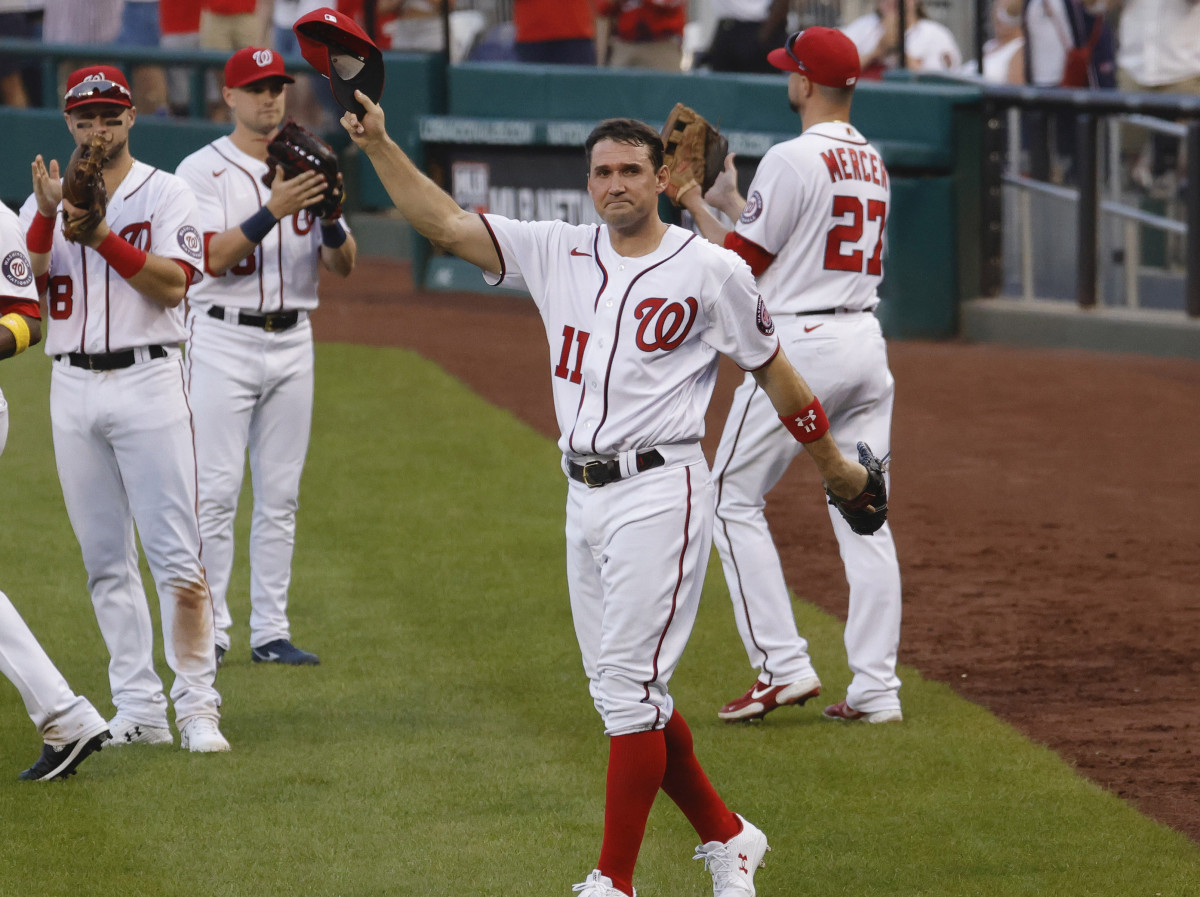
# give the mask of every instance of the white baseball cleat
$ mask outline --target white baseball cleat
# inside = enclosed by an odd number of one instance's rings
[[[826,707],[822,715],[828,719],[844,721],[863,721],[874,724],[903,721],[903,716],[900,708],[893,708],[875,711],[859,711],[851,707],[846,700],[837,704]]]
[[[112,747],[132,744],[171,745],[175,743],[169,727],[160,727],[137,723],[122,717],[118,714],[107,725],[113,739],[107,745]]]
[[[194,752],[223,752],[231,750],[230,744],[220,732],[216,720],[209,717],[196,717],[185,723],[181,730],[181,748]]]
[[[706,868],[712,876],[714,897],[755,897],[754,876],[757,869],[764,865],[763,858],[770,849],[765,834],[738,814],[738,818],[742,823],[742,831],[727,842],[708,842],[697,847],[694,859],[703,860]]]
[[[612,880],[597,869],[590,873],[584,882],[574,885],[572,890],[581,897],[631,897],[613,886]],[[636,897],[636,888],[632,896]]]

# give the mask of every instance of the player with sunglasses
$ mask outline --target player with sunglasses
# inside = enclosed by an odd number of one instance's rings
[[[881,155],[850,122],[850,107],[861,70],[856,45],[839,30],[816,27],[794,34],[767,56],[772,66],[788,73],[788,103],[801,115],[802,135],[771,148],[760,162],[745,199],[738,191],[732,157],[703,200],[694,189],[680,199],[707,238],[734,250],[749,263],[775,321],[783,349],[795,367],[806,372],[844,452],[854,448],[847,436],[867,441],[885,461],[889,455],[894,386],[880,324],[874,314],[883,273],[886,222],[890,208],[890,181]],[[717,507],[714,541],[720,555],[744,646],[759,675],[751,689],[719,710],[722,720],[756,720],[783,705],[800,705],[822,693],[805,639],[798,633],[780,560],[764,514],[766,497],[801,449],[779,423],[760,387],[748,376],[737,390],[714,461]],[[844,637],[853,677],[844,700],[826,707],[825,718],[879,723],[902,721],[896,665],[901,615],[900,569],[889,524],[870,535],[857,535],[833,506],[828,508],[849,585],[848,617]],[[731,231],[718,222],[705,202],[723,210],[735,223]],[[827,586],[811,580],[803,585],[810,592]]]
[[[99,224],[68,241],[57,216],[81,217],[83,211],[64,199],[58,163],[38,155],[32,164],[33,192],[20,211],[34,274],[48,314],[47,352],[53,359],[50,402],[53,440],[64,502],[83,555],[93,606],[110,655],[109,680],[117,713],[109,724],[113,744],[173,744],[163,687],[153,663],[153,628],[138,562],[139,537],[160,599],[164,657],[176,676],[170,690],[183,748],[195,752],[228,751],[230,745],[220,733],[212,604],[201,563],[192,419],[185,395],[180,343],[184,340],[183,301],[189,286],[201,275],[201,237],[195,226],[196,200],[182,179],[134,159],[128,145],[137,114],[125,76],[112,65],[79,68],[68,77],[63,117],[77,146],[100,140],[107,207]]]

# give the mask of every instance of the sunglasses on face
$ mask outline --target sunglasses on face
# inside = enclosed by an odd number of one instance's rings
[[[123,85],[113,81],[106,80],[83,81],[66,92],[65,99],[68,104],[84,100],[100,102],[107,101],[122,104],[131,103],[132,99],[129,90]]]

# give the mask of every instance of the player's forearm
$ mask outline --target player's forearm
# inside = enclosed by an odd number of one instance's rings
[[[217,276],[223,275],[231,268],[252,254],[258,244],[247,237],[239,225],[209,238],[206,249],[205,265],[208,271]]]
[[[353,271],[356,261],[357,250],[355,241],[353,236],[343,231],[345,241],[336,247],[325,245],[321,246],[321,260],[327,269],[342,277],[346,277]]]
[[[25,349],[38,343],[41,338],[41,331],[40,320],[26,315],[19,315],[20,319],[24,322],[27,333],[27,340],[18,351],[18,338],[13,328],[6,325],[0,327],[0,360],[14,356]]]
[[[809,385],[781,351],[768,365],[754,372],[757,383],[766,393],[781,418],[795,418],[814,408],[818,411],[820,419],[824,421],[824,415]],[[856,495],[862,491],[867,479],[865,468],[842,455],[826,425],[824,431],[816,439],[802,439],[806,453],[811,457],[823,479],[837,495]],[[793,434],[800,438],[795,428],[789,427]]]
[[[707,240],[718,245],[723,245],[729,230],[714,216],[705,202],[700,196],[699,189],[694,189],[685,193],[681,203],[691,214],[700,232]]]
[[[500,267],[495,249],[477,215],[463,210],[451,197],[420,170],[395,142],[389,139],[367,152],[376,172],[397,209],[418,232],[436,245],[491,273],[499,273]]]
[[[172,259],[165,258],[147,253],[145,265],[135,274],[127,279],[129,284],[145,297],[166,308],[173,308],[179,305],[185,297],[188,285],[188,277],[179,263]]]

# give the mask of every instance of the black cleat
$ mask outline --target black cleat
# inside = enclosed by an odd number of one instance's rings
[[[286,639],[278,639],[263,645],[252,649],[252,661],[257,662],[263,662],[290,665],[318,665],[320,661],[317,655],[297,648]]]
[[[109,731],[105,729],[99,733],[82,739],[61,747],[45,744],[41,755],[35,764],[19,774],[19,779],[29,781],[48,781],[56,779],[64,779],[74,774],[81,762],[93,753],[101,750],[103,744],[111,738]]]

